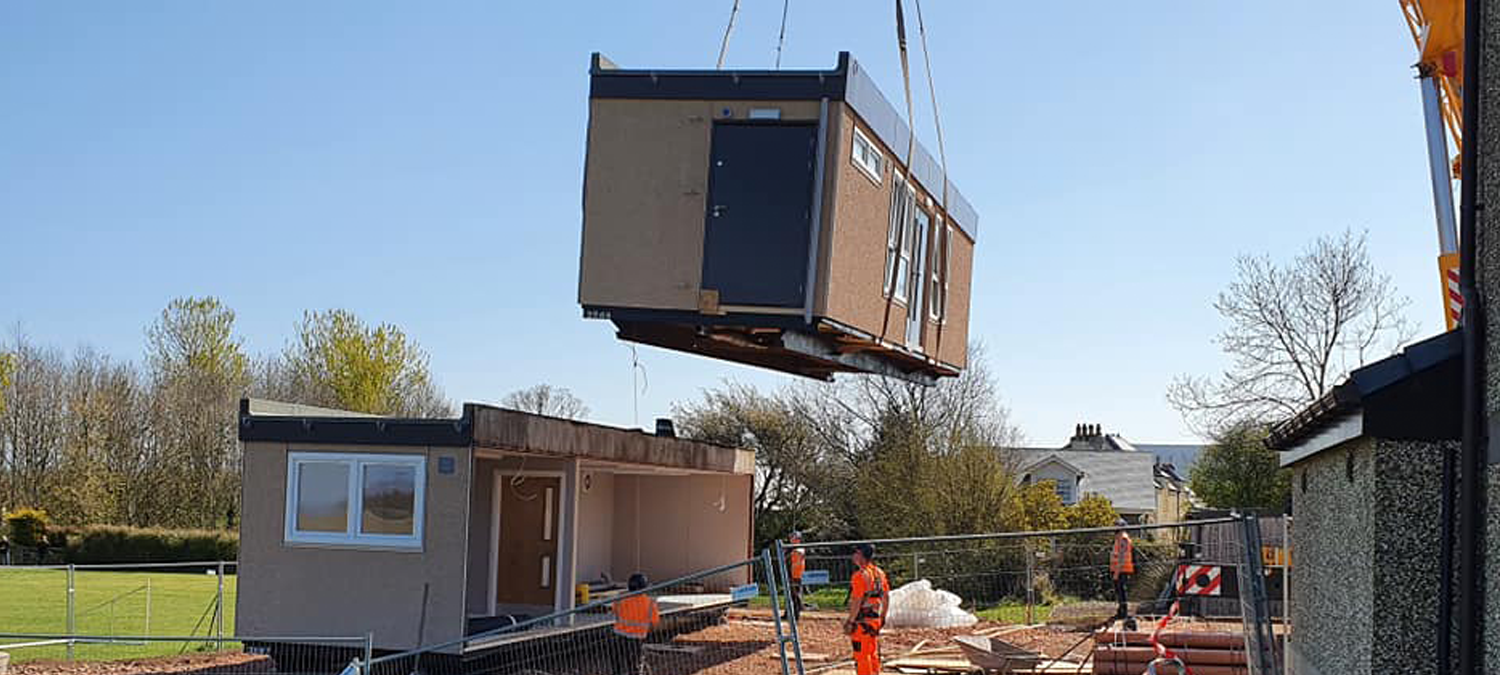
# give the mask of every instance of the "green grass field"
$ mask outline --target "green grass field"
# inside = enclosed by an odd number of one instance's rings
[[[90,635],[149,635],[166,636],[213,635],[213,609],[218,588],[217,577],[201,573],[130,572],[82,570],[75,572],[75,633]],[[67,633],[67,571],[0,567],[0,633],[56,634]],[[177,654],[184,650],[184,643],[150,643],[142,644],[76,644],[75,658],[86,660],[108,660]],[[11,652],[13,662],[65,658],[64,646],[20,648]],[[224,635],[234,634],[235,575],[224,577]],[[0,638],[0,646],[27,641],[22,639]],[[190,650],[204,648],[195,644],[186,646]]]

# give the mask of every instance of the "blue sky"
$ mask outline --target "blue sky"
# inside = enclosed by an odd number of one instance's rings
[[[730,2],[655,0],[648,2],[259,2],[7,3],[0,7],[0,322],[65,349],[86,343],[123,358],[140,358],[144,327],[175,295],[218,295],[238,312],[238,327],[252,353],[280,349],[304,309],[349,308],[368,320],[400,324],[430,352],[432,369],[451,399],[490,400],[539,381],[570,387],[607,423],[633,424],[631,355],[605,322],[582,320],[575,298],[589,53],[599,50],[626,67],[712,67]],[[1395,2],[1245,3],[1186,1],[1152,4],[931,2],[925,8],[952,175],[981,214],[970,336],[984,341],[1007,405],[1031,442],[1058,443],[1082,420],[1141,442],[1167,442],[1192,438],[1162,395],[1173,374],[1213,372],[1224,364],[1211,339],[1221,326],[1210,305],[1241,251],[1288,257],[1316,236],[1349,227],[1369,230],[1373,258],[1412,300],[1411,317],[1427,334],[1440,328],[1433,225],[1411,42]],[[827,68],[844,49],[865,63],[892,101],[901,96],[891,3],[791,0],[783,66]],[[727,379],[774,388],[790,377],[642,346],[649,386],[640,399],[639,424]],[[782,3],[744,0],[727,59],[730,67],[770,67]],[[918,105],[918,128],[931,140],[929,108]]]

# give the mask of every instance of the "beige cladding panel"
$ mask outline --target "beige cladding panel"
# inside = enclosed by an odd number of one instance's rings
[[[884,307],[882,292],[886,242],[889,225],[889,208],[892,159],[888,153],[879,184],[851,162],[854,127],[861,126],[847,106],[840,106],[839,143],[829,157],[829,169],[838,174],[831,230],[827,280],[827,316],[871,334],[880,334]],[[864,135],[878,144],[873,133],[865,128]]]
[[[579,290],[580,304],[696,311],[700,285],[712,122],[728,109],[732,118],[744,119],[751,108],[776,108],[785,120],[817,120],[819,104],[813,101],[765,102],[678,100],[594,99],[590,101]]]
[[[947,322],[943,329],[942,342],[938,349],[937,357],[940,361],[962,368],[967,366],[967,341],[969,321],[975,245],[960,231],[955,228],[952,246],[952,255],[948,293],[946,305]]]
[[[837,173],[838,187],[834,201],[825,290],[826,317],[899,344],[905,340],[906,304],[884,296],[886,244],[890,225],[891,182],[894,164],[900,160],[848,108],[841,106],[838,144],[829,158]],[[966,363],[966,347],[974,242],[955,226],[950,265],[949,293],[945,310],[948,316],[940,348],[936,339],[936,325],[924,316],[924,349],[938,348],[937,359],[962,368]],[[851,161],[855,127],[882,150],[886,158],[879,184]],[[920,201],[927,202],[926,186],[918,184]]]
[[[423,551],[419,552],[295,545],[283,543],[288,444],[253,442],[244,444],[241,540],[236,619],[236,632],[248,635],[360,635],[373,630],[378,649],[405,649],[417,645],[424,586],[427,592],[426,629],[421,641],[427,643],[459,637],[464,627],[465,524],[469,481],[469,449],[447,448],[296,445],[289,450],[427,455]],[[441,457],[453,457],[453,473],[439,473]]]
[[[642,572],[659,581],[746,559],[751,545],[750,476],[646,476],[622,474],[616,477],[614,493],[615,502],[614,576],[622,579],[635,572]],[[724,584],[742,583],[745,579],[742,574],[709,581]]]

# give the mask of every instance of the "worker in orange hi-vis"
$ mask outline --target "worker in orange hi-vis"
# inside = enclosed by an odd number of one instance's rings
[[[1127,532],[1123,529],[1128,523],[1122,518],[1116,520],[1116,525],[1119,529],[1114,540],[1110,560],[1110,569],[1113,579],[1115,592],[1118,605],[1116,619],[1126,619],[1129,615],[1127,601],[1128,582],[1135,570],[1133,555],[1133,543]]]
[[[803,589],[802,580],[806,566],[806,558],[805,549],[794,547],[789,555],[789,568],[790,586],[789,593],[792,603],[792,610],[793,616],[799,618],[803,608],[803,600],[802,595]],[[790,544],[798,545],[803,542],[802,534],[798,531],[793,531],[789,537]]]
[[[657,601],[643,593],[638,593],[615,601],[612,607],[615,618],[613,629],[616,643],[612,651],[613,675],[639,675],[644,643],[652,628],[660,622]],[[647,588],[648,582],[644,574],[636,573],[629,578],[628,591],[637,592]]]
[[[879,675],[880,667],[878,636],[884,624],[889,606],[889,584],[885,573],[874,564],[874,548],[869,542],[855,545],[852,557],[857,569],[850,581],[849,613],[843,627],[851,639],[857,675]]]

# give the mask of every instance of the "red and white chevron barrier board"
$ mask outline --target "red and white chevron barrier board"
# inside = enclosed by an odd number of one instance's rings
[[[1222,567],[1214,565],[1201,565],[1185,564],[1179,566],[1173,582],[1179,596],[1195,595],[1206,596],[1218,596],[1222,594]]]
[[[1444,310],[1448,328],[1453,329],[1458,325],[1463,309],[1463,300],[1460,283],[1460,256],[1456,253],[1439,255],[1439,265],[1442,276],[1444,301]]]

